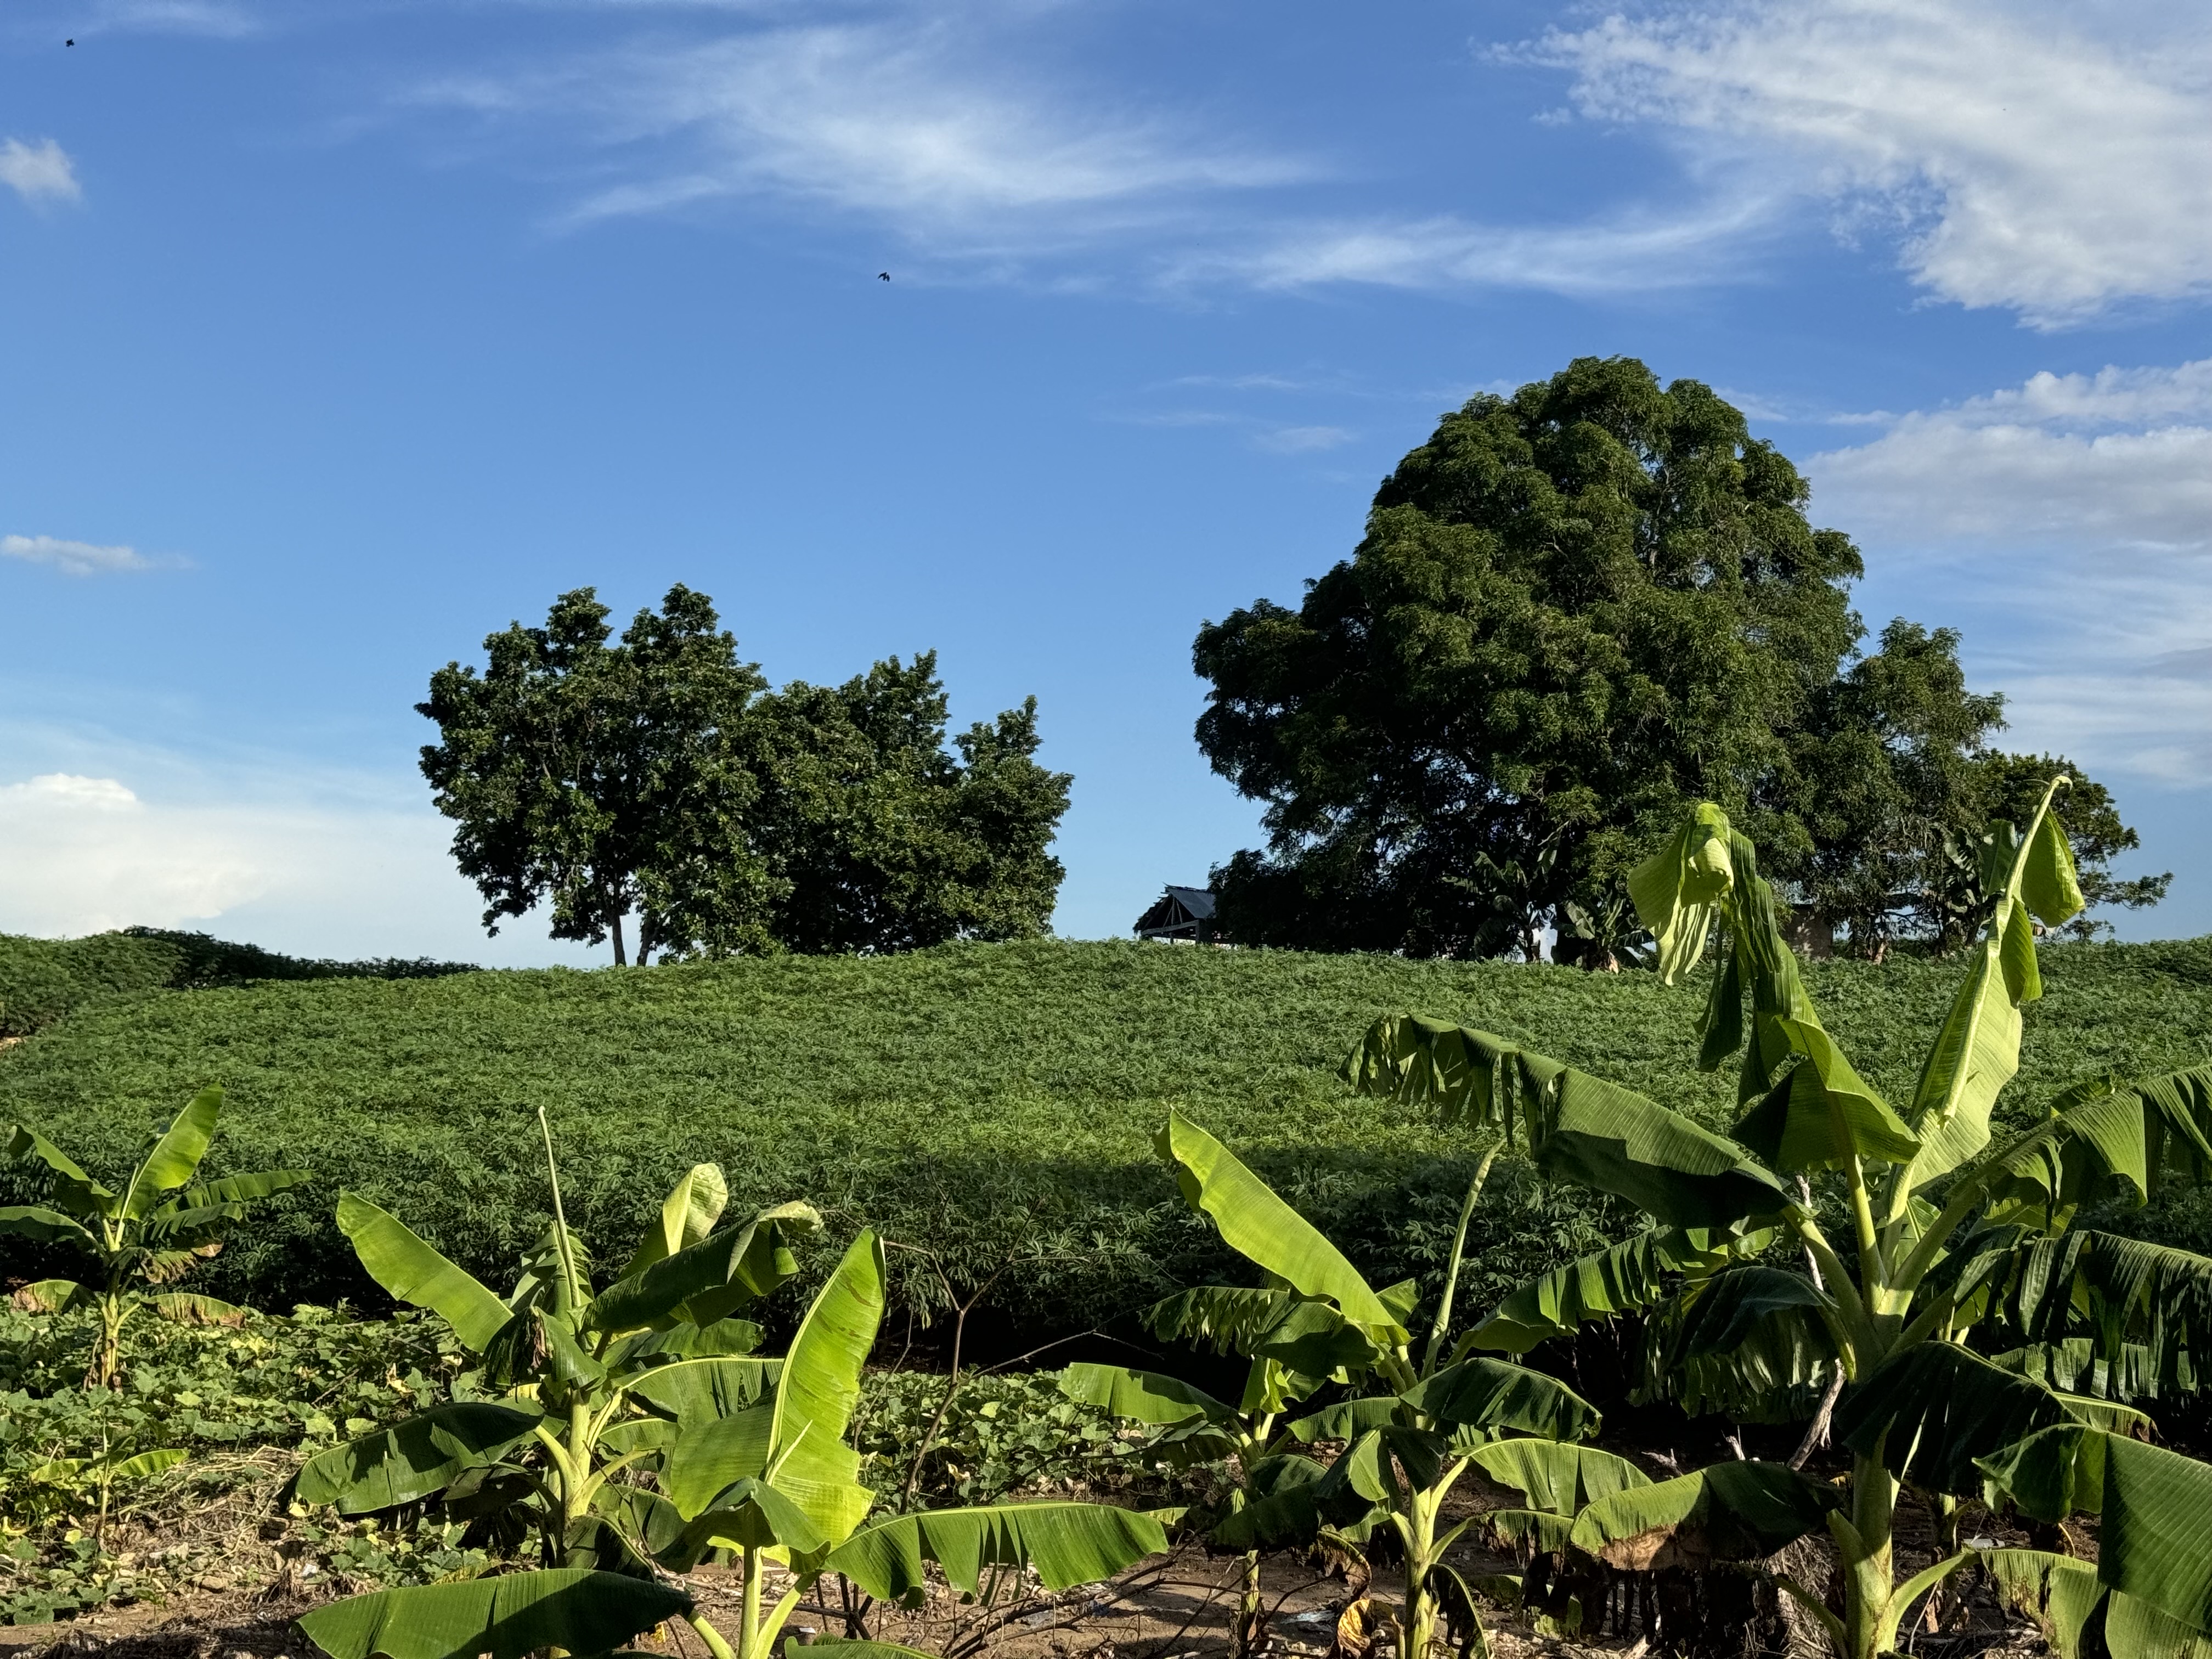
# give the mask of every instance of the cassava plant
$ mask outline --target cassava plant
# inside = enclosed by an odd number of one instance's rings
[[[598,1654],[675,1616],[687,1619],[717,1659],[769,1659],[791,1613],[826,1571],[842,1573],[876,1597],[918,1598],[931,1560],[971,1594],[984,1573],[1031,1567],[1053,1589],[1103,1577],[1165,1545],[1157,1521],[1105,1506],[1076,1504],[1015,1504],[902,1516],[865,1526],[875,1502],[847,1435],[884,1308],[884,1249],[863,1231],[812,1303],[781,1359],[752,1355],[760,1331],[732,1314],[796,1271],[787,1244],[819,1226],[811,1209],[790,1203],[717,1231],[726,1186],[714,1165],[698,1165],[680,1182],[642,1243],[612,1283],[593,1293],[581,1243],[564,1221],[556,1186],[549,1238],[508,1299],[495,1297],[383,1212],[349,1198],[340,1217],[366,1264],[397,1297],[436,1310],[485,1361],[484,1377],[507,1391],[496,1401],[459,1401],[312,1461],[301,1473],[297,1495],[358,1514],[435,1498],[456,1516],[512,1506],[540,1537],[542,1569],[489,1579],[395,1589],[334,1603],[301,1620],[310,1637],[335,1659],[441,1659],[456,1652],[510,1658],[544,1647]],[[678,1579],[717,1550],[734,1554],[743,1578],[737,1630],[727,1637],[701,1614]],[[773,1601],[763,1594],[771,1560],[793,1576]]]
[[[85,1386],[113,1387],[121,1380],[121,1334],[129,1317],[142,1308],[186,1323],[222,1322],[242,1318],[242,1310],[218,1299],[165,1289],[222,1249],[223,1232],[246,1215],[250,1202],[306,1182],[307,1171],[280,1170],[201,1181],[197,1175],[217,1126],[223,1097],[218,1086],[200,1091],[158,1136],[118,1191],[94,1178],[46,1138],[21,1123],[10,1126],[3,1147],[9,1158],[43,1164],[48,1171],[46,1199],[43,1204],[0,1208],[0,1234],[74,1245],[96,1262],[90,1285],[58,1278],[37,1281],[16,1291],[17,1304],[29,1310],[56,1313],[86,1306],[96,1310],[100,1322]]]
[[[1202,1520],[1210,1543],[1246,1552],[1244,1595],[1237,1636],[1240,1650],[1252,1651],[1265,1636],[1257,1568],[1260,1546],[1310,1541],[1327,1530],[1354,1543],[1386,1527],[1404,1552],[1404,1597],[1395,1632],[1399,1654],[1425,1656],[1448,1613],[1469,1648],[1487,1648],[1473,1594],[1443,1559],[1468,1523],[1444,1524],[1443,1504],[1476,1450],[1509,1431],[1565,1442],[1596,1432],[1600,1413],[1561,1383],[1534,1370],[1445,1346],[1467,1231],[1492,1158],[1481,1159],[1462,1205],[1443,1287],[1424,1340],[1413,1334],[1418,1289],[1411,1281],[1376,1292],[1331,1243],[1209,1133],[1172,1113],[1157,1142],[1191,1206],[1213,1220],[1224,1242],[1262,1270],[1267,1282],[1258,1289],[1208,1285],[1170,1298],[1152,1310],[1157,1332],[1235,1349],[1253,1359],[1243,1399],[1233,1407],[1173,1378],[1103,1366],[1072,1368],[1068,1391],[1133,1417],[1210,1434],[1236,1459],[1237,1485],[1226,1513]],[[1352,1385],[1364,1393],[1316,1412],[1281,1421],[1289,1407],[1328,1382]],[[1297,1448],[1340,1439],[1346,1449],[1328,1467]]]
[[[1469,1336],[1475,1346],[1518,1353],[1583,1322],[1647,1309],[1652,1377],[1690,1404],[1780,1422],[1834,1408],[1832,1431],[1850,1455],[1848,1480],[1790,1518],[1784,1531],[1826,1530],[1842,1564],[1840,1608],[1781,1577],[1845,1659],[1887,1654],[1914,1605],[1975,1559],[2039,1617],[2067,1659],[2102,1641],[2116,1658],[2193,1652],[2212,1628],[2212,1467],[2142,1443],[2129,1399],[2192,1387],[2212,1356],[2212,1260],[2077,1227],[2088,1205],[2142,1202],[2168,1182],[2212,1176],[2212,1066],[2133,1082],[2094,1077],[2008,1126],[1992,1120],[1999,1094],[2017,1069],[2024,1006],[2041,994],[2035,927],[2057,927],[2082,908],[2068,843],[2051,809],[2058,778],[2027,828],[1996,831],[2008,860],[1994,884],[1991,916],[1901,1114],[1856,1073],[1812,1006],[1752,846],[1705,804],[1630,881],[1667,981],[1679,983],[1718,937],[1717,960],[1698,1030],[1705,1070],[1741,1054],[1737,1121],[1724,1137],[1626,1090],[1485,1032],[1404,1015],[1378,1021],[1346,1065],[1347,1077],[1369,1091],[1449,1106],[1523,1145],[1540,1172],[1631,1200],[1658,1223],[1654,1231],[1521,1287]],[[1782,1465],[1741,1462],[1583,1496],[1571,1542],[1617,1566],[1644,1568],[1762,1554],[1783,1541],[1771,1528],[1730,1537],[1719,1488]],[[2085,1510],[2104,1517],[2095,1565],[2038,1552],[1956,1547],[1960,1503],[2009,1500],[2048,1522]],[[1893,1539],[1899,1492],[1908,1484],[1925,1496],[1938,1520],[1939,1559],[1899,1582]],[[1753,1261],[1770,1228],[1802,1248],[1804,1269]],[[1832,1241],[1808,1183],[1817,1179],[1838,1202],[1848,1233]]]

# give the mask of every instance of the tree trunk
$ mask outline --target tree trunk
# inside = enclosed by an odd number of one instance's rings
[[[611,917],[610,930],[613,946],[615,966],[628,966],[627,961],[622,911],[616,911]]]

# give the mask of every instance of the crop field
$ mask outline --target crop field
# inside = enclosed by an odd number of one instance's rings
[[[0,1115],[19,1117],[101,1163],[119,1164],[199,1086],[220,1082],[228,1097],[210,1171],[294,1165],[315,1182],[270,1204],[195,1285],[262,1307],[377,1298],[329,1220],[342,1188],[392,1206],[489,1283],[505,1284],[550,1212],[535,1109],[551,1117],[571,1218],[610,1251],[624,1242],[684,1166],[711,1159],[729,1172],[733,1206],[806,1198],[830,1217],[833,1237],[807,1253],[818,1263],[863,1222],[895,1241],[899,1291],[914,1303],[975,1294],[1008,1328],[1046,1335],[1111,1321],[1194,1279],[1236,1270],[1211,1228],[1182,1205],[1150,1142],[1171,1105],[1224,1138],[1329,1232],[1378,1283],[1429,1270],[1443,1256],[1470,1162],[1463,1142],[1405,1109],[1353,1097],[1334,1069],[1375,1016],[1408,1009],[1492,1030],[1721,1125],[1732,1103],[1732,1078],[1696,1073],[1692,1026],[1703,988],[1546,967],[1050,941],[957,947],[883,958],[797,957],[624,970],[480,972],[433,978],[331,978],[177,991],[116,941],[83,941],[76,969],[29,940],[0,942],[0,1012],[36,981],[49,1023],[0,1053]],[[2212,1048],[2212,941],[2046,948],[2046,997],[2029,1011],[2022,1071],[2001,1109],[2019,1117],[2069,1081],[2107,1069],[2142,1073],[2202,1062]],[[1955,963],[1814,963],[1808,978],[1828,1024],[1871,1082],[1899,1101],[1962,970]],[[1630,1226],[1626,1214],[1509,1171],[1478,1216],[1466,1307],[1479,1311],[1513,1283]],[[2193,1209],[2140,1217],[2144,1231],[2189,1235]]]

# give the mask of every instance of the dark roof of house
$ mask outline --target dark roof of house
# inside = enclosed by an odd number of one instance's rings
[[[1169,884],[1162,895],[1138,919],[1134,929],[1140,933],[1179,930],[1197,923],[1211,921],[1214,915],[1215,899],[1210,890]]]
[[[1165,889],[1166,896],[1174,898],[1194,919],[1205,920],[1211,919],[1214,914],[1215,896],[1210,890],[1170,884]]]

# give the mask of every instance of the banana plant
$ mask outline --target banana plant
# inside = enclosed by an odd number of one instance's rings
[[[2212,1468],[2136,1443],[2133,1395],[2191,1386],[2212,1350],[2212,1261],[2072,1228],[2086,1205],[2142,1202],[2168,1180],[2212,1176],[2212,1067],[2128,1083],[2107,1077],[2074,1087],[2034,1118],[2002,1128],[1992,1109],[2018,1066],[2023,1009],[2041,994],[2035,927],[2057,927],[2082,908],[2074,864],[2051,805],[2066,780],[2055,779],[2025,832],[2000,830],[2011,860],[1995,885],[1986,927],[1901,1113],[1865,1082],[1822,1024],[1778,925],[1754,849],[1710,803],[1631,876],[1632,892],[1671,984],[1696,967],[1717,935],[1717,960],[1698,1031],[1711,1071],[1737,1057],[1739,1114],[1728,1136],[1614,1085],[1479,1030],[1398,1015],[1378,1021],[1346,1062],[1346,1075],[1363,1090],[1407,1099],[1448,1097],[1522,1146],[1540,1172],[1628,1199],[1650,1215],[1654,1231],[1516,1290],[1469,1340],[1489,1349],[1522,1352],[1583,1321],[1649,1309],[1650,1358],[1679,1395],[1790,1421],[1832,1403],[1835,1436],[1851,1454],[1842,1500],[1789,1518],[1833,1539],[1844,1569],[1840,1615],[1786,1580],[1845,1659],[1872,1659],[1893,1647],[1900,1620],[1952,1573],[1986,1554],[1952,1547],[1899,1583],[1893,1565],[1893,1517],[1903,1484],[1923,1492],[1954,1534],[1959,1502],[1997,1489],[2024,1506],[2106,1508],[2100,1560],[2106,1638],[2153,1616],[2212,1629],[2212,1501],[2149,1516],[2129,1493],[2177,1492]],[[1680,1537],[1684,1551],[1725,1547],[1710,1517],[1717,1483],[1774,1478],[1711,1470],[1590,1503],[1573,1523],[1577,1542],[1616,1554]],[[2039,1462],[2051,1447],[2094,1444],[2107,1471],[2156,1469],[2122,1492],[2125,1522],[2116,1528],[2112,1481],[2063,1484]],[[1750,1254],[1768,1229],[1801,1247],[1806,1270],[1728,1259]],[[1822,1224],[1808,1182],[1818,1178],[1842,1200],[1849,1235],[1836,1243]],[[1994,1560],[2017,1583],[2078,1585]],[[1778,1541],[1772,1531],[1736,1540],[1762,1553]]]
[[[301,1621],[332,1659],[448,1659],[453,1653],[513,1656],[546,1647],[598,1654],[675,1616],[689,1621],[716,1659],[769,1659],[790,1615],[826,1572],[841,1573],[878,1598],[919,1601],[931,1561],[956,1588],[975,1594],[984,1575],[1029,1568],[1054,1590],[1109,1576],[1166,1544],[1157,1520],[1102,1505],[1048,1502],[896,1516],[867,1525],[874,1501],[847,1434],[884,1309],[884,1251],[871,1232],[858,1236],[809,1309],[780,1360],[754,1356],[759,1332],[733,1314],[796,1271],[786,1242],[816,1230],[813,1211],[788,1204],[717,1231],[726,1186],[711,1164],[688,1173],[619,1276],[593,1295],[555,1189],[553,1231],[511,1297],[500,1299],[381,1211],[353,1198],[340,1214],[364,1261],[394,1295],[440,1313],[508,1389],[501,1400],[459,1401],[312,1461],[299,1477],[297,1497],[356,1514],[441,1496],[451,1513],[507,1504],[529,1510],[542,1540],[542,1569],[488,1580],[393,1589],[331,1604]],[[734,1554],[743,1577],[737,1629],[726,1638],[667,1577],[682,1577],[717,1550]],[[771,1561],[793,1576],[773,1601],[765,1594]]]
[[[0,1234],[75,1245],[97,1264],[91,1285],[57,1278],[38,1281],[17,1292],[18,1305],[51,1314],[88,1306],[98,1313],[99,1327],[84,1385],[112,1388],[121,1381],[121,1337],[127,1320],[142,1307],[182,1323],[234,1322],[244,1310],[216,1298],[163,1289],[220,1251],[226,1230],[246,1214],[250,1203],[309,1180],[307,1171],[279,1170],[202,1181],[197,1175],[218,1124],[223,1097],[219,1086],[200,1091],[154,1141],[118,1191],[94,1179],[45,1137],[21,1123],[11,1125],[2,1145],[13,1160],[41,1162],[49,1172],[46,1203],[0,1208]]]
[[[1376,1292],[1327,1238],[1215,1139],[1173,1113],[1157,1139],[1188,1204],[1213,1221],[1224,1242],[1263,1271],[1266,1283],[1257,1290],[1214,1286],[1171,1299],[1155,1312],[1156,1328],[1238,1346],[1255,1359],[1240,1407],[1198,1400],[1188,1424],[1206,1423],[1243,1457],[1241,1501],[1210,1527],[1211,1542],[1247,1551],[1246,1604],[1240,1619],[1240,1640],[1260,1635],[1255,1553],[1262,1545],[1310,1540],[1327,1528],[1354,1542],[1387,1526],[1404,1552],[1404,1598],[1395,1632],[1399,1654],[1425,1656],[1449,1611],[1470,1647],[1487,1650],[1474,1597],[1444,1559],[1468,1523],[1443,1524],[1443,1505],[1478,1449],[1510,1432],[1572,1441],[1596,1432],[1600,1413],[1558,1381],[1518,1365],[1445,1346],[1468,1226],[1491,1160],[1484,1158],[1465,1200],[1441,1297],[1423,1341],[1413,1335],[1416,1289],[1410,1282]],[[1085,1384],[1115,1410],[1143,1404],[1160,1422],[1180,1383],[1142,1372]],[[1343,1382],[1370,1391],[1275,1425],[1276,1416],[1326,1382]],[[1331,1465],[1282,1448],[1341,1440],[1345,1449]]]

